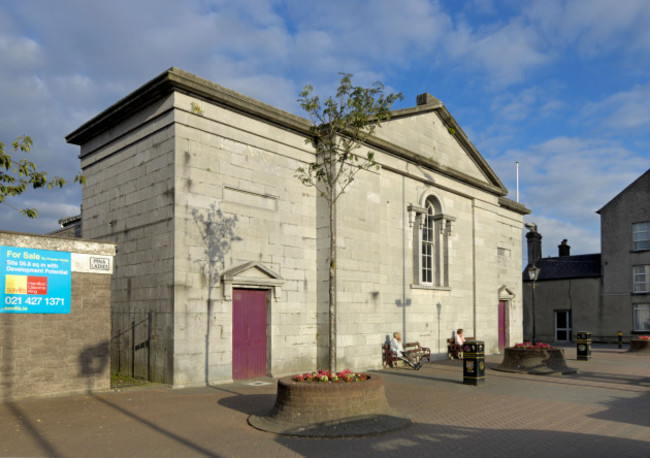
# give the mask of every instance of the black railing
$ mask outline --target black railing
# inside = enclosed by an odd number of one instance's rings
[[[127,312],[112,312],[112,321],[113,335],[111,341],[111,387],[115,388],[147,384],[151,379],[152,375],[151,370],[152,312],[139,312],[129,311]]]

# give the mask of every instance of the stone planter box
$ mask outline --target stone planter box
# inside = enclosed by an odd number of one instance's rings
[[[565,361],[563,349],[537,349],[515,348],[504,348],[504,358],[500,366],[494,368],[497,370],[511,372],[524,373],[540,375],[563,375],[574,374],[578,372],[577,370],[567,366]]]
[[[264,416],[251,415],[248,420],[249,424],[255,428],[279,434],[318,437],[349,437],[383,433],[406,428],[412,421],[390,408],[386,399],[383,378],[372,374],[366,381],[349,383],[294,382],[290,376],[278,380],[276,401],[274,407]]]
[[[642,339],[632,339],[630,342],[630,347],[629,352],[632,352],[644,354],[650,354],[650,340]]]

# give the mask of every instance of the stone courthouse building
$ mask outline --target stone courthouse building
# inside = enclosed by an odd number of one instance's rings
[[[307,120],[260,102],[173,67],[70,133],[66,141],[80,146],[81,167],[88,183],[83,192],[82,236],[117,243],[112,298],[114,340],[131,314],[152,312],[147,373],[150,379],[178,387],[209,384],[267,375],[278,376],[327,366],[327,325],[328,212],[326,202],[294,176],[297,168],[315,160]],[[402,331],[406,341],[418,341],[440,356],[446,355],[446,339],[458,327],[486,342],[487,353],[522,340],[521,234],[526,207],[505,198],[507,190],[442,103],[429,94],[422,94],[413,108],[397,110],[363,149],[373,151],[380,168],[362,172],[337,204],[338,304],[337,319],[338,367],[362,370],[382,367],[381,346],[391,332]]]

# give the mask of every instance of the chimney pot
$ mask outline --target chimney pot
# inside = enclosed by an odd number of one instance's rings
[[[563,239],[560,245],[558,245],[558,250],[560,258],[561,257],[566,256],[570,256],[570,247],[567,242],[568,242],[567,239]]]
[[[537,227],[533,224],[527,225],[529,231],[526,235],[527,240],[528,256],[528,262],[531,266],[533,264],[542,257],[542,235],[537,232]]]

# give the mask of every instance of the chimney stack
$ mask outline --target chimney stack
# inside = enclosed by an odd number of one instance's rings
[[[528,260],[529,266],[533,264],[542,257],[542,244],[541,242],[542,238],[541,234],[537,232],[537,226],[534,223],[530,224],[526,224],[526,226],[530,231],[526,234],[528,251]]]
[[[567,239],[563,239],[560,245],[558,245],[559,256],[561,257],[566,256],[570,256],[570,247],[567,242]]]

